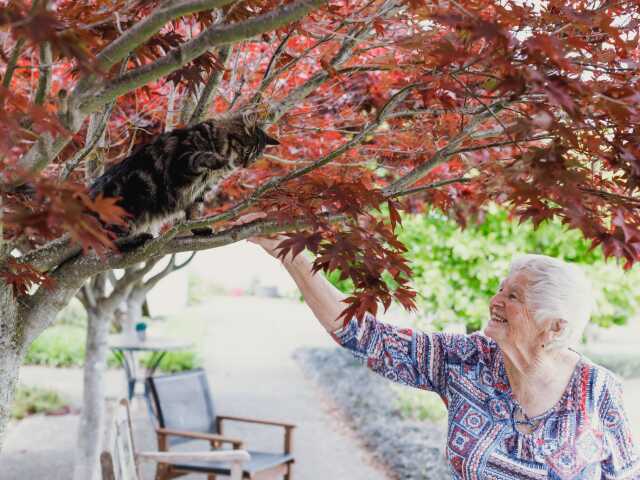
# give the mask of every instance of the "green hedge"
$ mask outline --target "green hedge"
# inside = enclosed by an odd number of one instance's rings
[[[636,268],[626,272],[613,261],[606,262],[600,248],[590,250],[590,245],[577,230],[569,230],[557,222],[547,222],[535,230],[530,222],[519,224],[509,221],[507,211],[493,208],[486,215],[483,222],[461,230],[455,223],[436,212],[421,216],[405,217],[399,237],[409,249],[407,254],[414,272],[414,284],[420,295],[419,302],[421,309],[435,320],[441,326],[451,322],[465,322],[469,331],[478,330],[487,316],[489,299],[496,291],[501,280],[507,275],[510,262],[515,256],[525,253],[544,254],[581,264],[593,283],[596,306],[592,321],[601,325],[623,324],[639,310],[640,292],[633,287],[640,282],[640,270]]]

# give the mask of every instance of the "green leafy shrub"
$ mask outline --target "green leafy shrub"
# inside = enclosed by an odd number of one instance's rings
[[[63,367],[80,366],[84,363],[85,349],[86,329],[80,326],[68,325],[63,324],[61,325],[54,325],[44,331],[31,345],[25,359],[26,364],[46,365],[56,367]]]
[[[612,261],[606,262],[600,249],[590,250],[590,243],[584,239],[578,231],[569,230],[558,222],[545,223],[535,230],[530,222],[519,224],[509,221],[507,212],[493,207],[486,215],[483,222],[477,225],[469,225],[464,231],[437,211],[420,216],[405,216],[398,236],[408,248],[407,256],[413,271],[414,285],[419,294],[418,303],[426,318],[438,327],[451,323],[465,322],[468,331],[478,330],[487,316],[489,299],[496,291],[501,280],[507,275],[510,262],[515,256],[525,253],[545,254],[581,264],[593,283],[596,306],[592,321],[601,325],[623,324],[638,311],[640,304],[640,291],[632,287],[640,282],[640,270],[636,268],[626,272]]]
[[[187,350],[185,351],[167,352],[162,359],[158,366],[158,370],[163,372],[170,373],[178,372],[195,369],[201,366],[202,362],[199,356],[196,352]],[[151,354],[145,354],[140,357],[140,363],[146,367],[150,367]]]
[[[20,420],[29,415],[40,413],[54,413],[62,411],[67,406],[67,402],[56,392],[52,390],[35,387],[20,387],[16,390],[16,394],[11,409],[11,417],[17,420]]]
[[[53,367],[79,367],[84,366],[86,334],[86,327],[72,324],[56,324],[45,330],[31,345],[25,358],[24,363],[30,365],[41,365]],[[119,363],[110,351],[107,361],[108,367],[114,367],[119,365]]]

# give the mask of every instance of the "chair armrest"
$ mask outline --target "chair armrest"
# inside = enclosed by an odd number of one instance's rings
[[[172,464],[188,462],[210,461],[223,462],[230,462],[245,463],[250,460],[250,454],[244,450],[228,450],[224,451],[213,451],[191,452],[138,452],[136,456],[141,460],[154,461],[160,463],[168,463]]]
[[[286,429],[291,429],[297,426],[294,424],[283,422],[266,420],[243,417],[232,416],[224,415],[217,415],[217,419],[235,421],[250,423],[267,425],[284,427]]]
[[[227,450],[225,451],[187,452],[139,452],[136,456],[137,460],[142,461],[147,460],[156,462],[160,464],[179,464],[183,463],[207,461],[220,462],[228,462],[230,465],[230,480],[241,480],[243,476],[243,464],[250,460],[250,456],[246,450]]]
[[[172,430],[161,428],[156,428],[156,433],[160,436],[177,436],[190,438],[210,441],[211,442],[229,443],[233,445],[234,449],[241,449],[243,445],[243,440],[222,436],[222,435],[198,432],[182,431]]]

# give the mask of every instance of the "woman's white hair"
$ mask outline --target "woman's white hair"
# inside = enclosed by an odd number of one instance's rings
[[[535,321],[540,322],[550,319],[562,319],[566,321],[565,328],[551,344],[545,344],[545,348],[556,348],[565,347],[577,344],[590,318],[594,303],[591,284],[579,266],[555,258],[543,255],[527,254],[513,260],[510,267],[510,275],[522,271],[526,272],[529,282],[525,295],[527,304],[530,308]]]

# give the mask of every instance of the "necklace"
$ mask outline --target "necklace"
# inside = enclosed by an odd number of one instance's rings
[[[539,415],[532,417],[528,417],[518,402],[514,402],[514,406],[511,413],[513,428],[520,433],[529,434],[539,427],[540,424],[555,411],[555,407]]]

